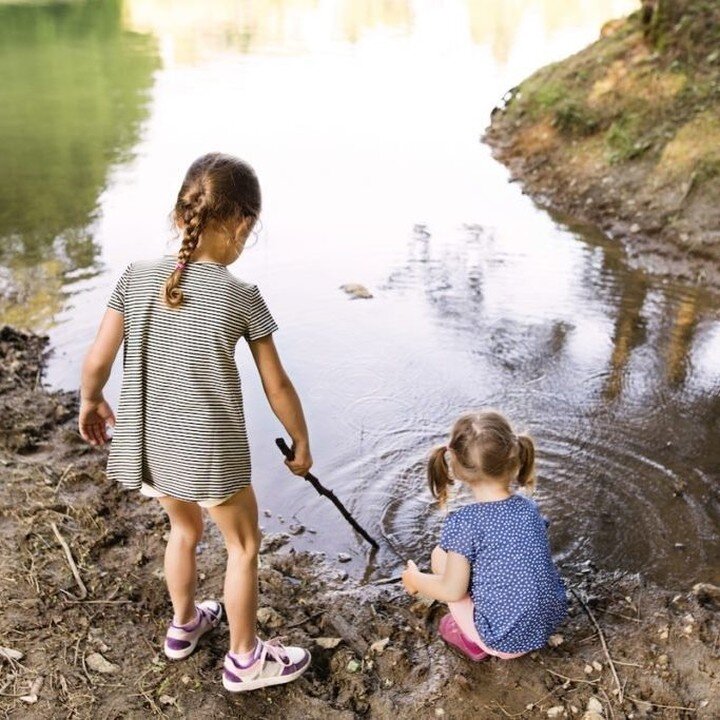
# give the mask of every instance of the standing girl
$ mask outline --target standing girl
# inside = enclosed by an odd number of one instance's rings
[[[439,629],[442,638],[473,661],[480,661],[492,655],[505,659],[514,658],[544,645],[566,615],[565,589],[552,560],[546,530],[547,523],[531,499],[510,491],[514,480],[521,487],[532,487],[534,483],[534,444],[528,436],[515,434],[507,420],[494,410],[463,415],[454,425],[448,444],[433,451],[427,468],[431,493],[444,505],[447,499],[447,488],[457,480],[468,484],[476,501],[450,514],[443,525],[439,544],[431,553],[431,573],[422,573],[411,560],[402,577],[408,593],[418,592],[449,604],[450,613],[442,618]]]
[[[259,537],[257,504],[251,484],[250,458],[239,375],[234,357],[239,338],[247,340],[269,403],[293,441],[294,459],[286,462],[293,474],[304,475],[312,464],[307,430],[300,401],[282,366],[271,335],[278,328],[256,286],[240,281],[226,267],[238,258],[261,210],[260,186],[252,168],[242,160],[214,152],[197,159],[188,170],[177,197],[173,218],[183,237],[177,255],[127,265],[110,298],[96,338],[85,359],[82,372],[79,424],[81,435],[93,445],[107,442],[106,424],[115,427],[106,474],[126,488],[157,498],[169,517],[171,528],[165,555],[165,577],[175,613],[163,647],[169,659],[189,657],[201,636],[219,624],[223,606],[213,599],[196,604],[196,548],[203,531],[202,508],[206,508],[223,535],[228,554],[224,590],[224,604],[230,628],[230,647],[224,661],[223,684],[229,691],[244,691],[295,680],[310,666],[308,651],[256,638],[258,589],[257,568]],[[123,376],[117,420],[102,393],[118,350],[124,339]]]

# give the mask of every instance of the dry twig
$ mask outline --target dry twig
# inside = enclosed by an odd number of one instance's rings
[[[53,531],[58,541],[62,547],[73,575],[80,590],[80,596],[75,599],[83,600],[87,597],[88,593],[87,589],[83,582],[76,564],[74,560],[69,546],[60,533],[55,523],[52,521],[51,526]]]

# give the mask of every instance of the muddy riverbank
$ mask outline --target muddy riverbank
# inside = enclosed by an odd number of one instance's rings
[[[332,556],[294,551],[291,535],[266,536],[261,557],[261,630],[268,635],[280,634],[313,650],[313,667],[293,685],[236,697],[222,690],[220,672],[228,631],[224,625],[187,662],[167,663],[160,650],[170,606],[162,580],[163,537],[169,528],[157,504],[119,490],[104,478],[105,449],[86,446],[76,431],[77,395],[73,392],[50,392],[43,387],[42,372],[47,339],[4,327],[0,331],[0,449],[2,509],[0,513],[0,646],[0,709],[7,718],[304,718],[538,718],[545,717],[626,718],[714,718],[720,715],[720,623],[711,593],[663,591],[636,576],[596,572],[591,563],[563,570],[571,590],[571,612],[554,646],[512,662],[491,661],[474,666],[446,650],[434,631],[444,608],[409,599],[396,584],[359,584]],[[199,553],[200,593],[216,597],[221,591],[224,556],[219,535],[209,525]]]
[[[599,40],[578,54],[541,69],[507,94],[505,107],[496,109],[485,137],[499,160],[508,166],[514,179],[542,206],[565,212],[601,227],[606,234],[621,241],[632,264],[658,274],[720,290],[720,149],[720,55],[718,51],[720,12],[717,4],[695,0],[673,3],[661,1],[647,4],[647,11],[606,25]]]

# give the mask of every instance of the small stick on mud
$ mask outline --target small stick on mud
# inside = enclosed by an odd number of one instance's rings
[[[618,690],[618,700],[621,705],[624,697],[623,687],[620,681],[615,664],[610,654],[608,646],[603,631],[589,607],[579,594],[572,588],[570,588],[572,593],[581,605],[595,627],[597,631],[606,657]]]
[[[64,551],[67,560],[80,591],[80,596],[76,599],[83,600],[89,595],[87,589],[83,582],[76,564],[74,560],[69,546],[60,533],[55,523],[51,522],[51,527],[57,539]]]

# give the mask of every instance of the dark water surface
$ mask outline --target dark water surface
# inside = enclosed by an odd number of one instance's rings
[[[48,332],[56,349],[46,378],[53,387],[76,388],[83,354],[92,340],[110,290],[127,262],[170,252],[167,213],[186,165],[199,153],[218,148],[245,157],[256,166],[265,192],[265,210],[259,238],[231,271],[260,285],[280,325],[276,344],[306,404],[318,476],[335,489],[371,533],[389,538],[371,565],[386,575],[399,563],[395,551],[421,560],[429,553],[441,519],[424,487],[424,458],[462,410],[495,405],[536,438],[539,449],[539,502],[552,521],[552,540],[560,562],[592,561],[601,567],[643,572],[651,579],[679,587],[698,580],[720,581],[720,444],[720,303],[693,287],[661,282],[629,267],[621,248],[592,229],[539,210],[514,186],[478,139],[499,96],[535,68],[575,51],[594,39],[603,21],[634,8],[635,2],[527,0],[520,2],[235,2],[175,2],[108,2],[0,5],[0,148],[0,282],[15,289],[0,305],[1,320]],[[297,545],[352,554],[358,574],[367,564],[366,550],[329,503],[284,471],[273,443],[279,426],[267,407],[246,348],[239,348],[257,489],[267,532],[299,522],[316,531],[298,535]],[[375,294],[373,300],[351,300],[337,288],[347,282],[362,282]],[[116,403],[121,371],[119,358],[106,393]]]

